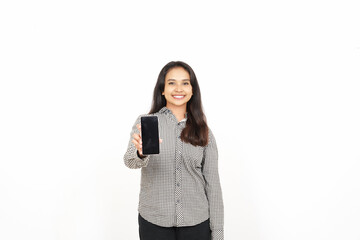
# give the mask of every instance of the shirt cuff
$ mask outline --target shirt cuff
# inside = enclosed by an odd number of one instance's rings
[[[215,229],[217,230],[213,230],[211,234],[211,240],[224,240],[224,233],[223,229]]]

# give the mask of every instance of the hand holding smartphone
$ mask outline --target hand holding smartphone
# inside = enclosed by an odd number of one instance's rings
[[[142,128],[140,124],[137,124],[136,126],[139,131],[139,134],[135,133],[134,132],[132,141],[134,144],[137,150],[137,153],[140,158],[142,158],[146,157],[145,154],[144,152],[143,154],[143,140],[141,134],[142,136]],[[145,129],[148,129],[148,124],[144,124],[143,126],[145,126]],[[159,143],[162,143],[163,140],[161,139],[159,139]],[[144,121],[144,122],[148,122],[147,121],[146,119],[142,121]],[[156,127],[156,123],[154,127],[155,129]],[[146,132],[148,132],[148,130],[143,131]],[[145,135],[147,135],[146,133]],[[145,141],[147,141],[146,139]]]
[[[143,116],[145,117],[141,117],[141,129],[142,149],[142,154],[145,155],[158,154],[160,153],[159,146],[159,142],[160,142],[159,138],[158,121],[158,117],[156,116]]]

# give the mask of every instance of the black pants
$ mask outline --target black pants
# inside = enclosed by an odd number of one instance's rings
[[[139,232],[140,240],[210,240],[211,236],[211,232],[209,223],[209,219],[199,224],[194,226],[184,227],[163,227],[155,225],[142,218],[140,213],[138,218],[139,224]]]

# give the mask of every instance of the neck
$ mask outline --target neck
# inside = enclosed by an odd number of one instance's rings
[[[182,105],[183,106],[178,106],[170,104],[167,104],[166,107],[172,111],[172,112],[178,120],[179,121],[180,121],[185,118],[186,108],[186,104]]]

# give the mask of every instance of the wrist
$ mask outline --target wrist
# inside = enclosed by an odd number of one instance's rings
[[[140,154],[138,150],[137,152],[137,156],[142,159],[146,157],[146,156]]]

